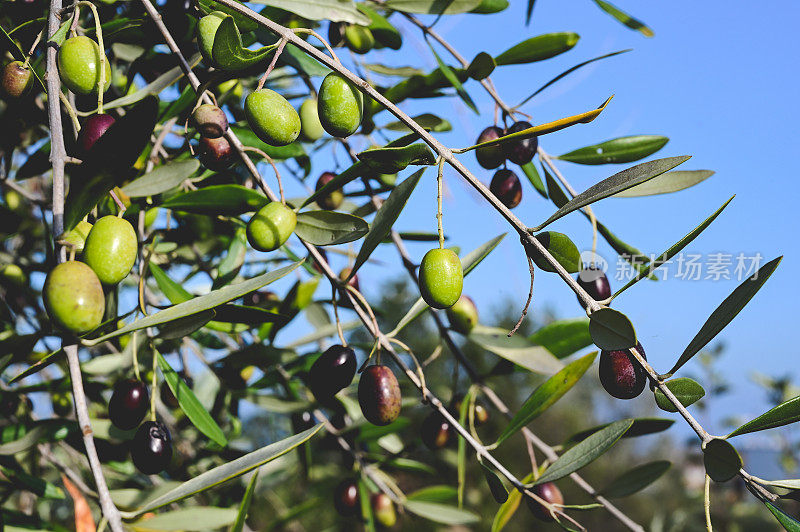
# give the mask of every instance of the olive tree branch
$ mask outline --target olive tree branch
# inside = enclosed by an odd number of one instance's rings
[[[78,421],[82,434],[89,465],[94,477],[102,510],[113,532],[123,532],[120,514],[110,496],[95,446],[83,385],[77,344],[71,342],[63,347],[67,357],[74,402]],[[51,97],[47,101],[51,144],[50,160],[52,165],[53,195],[53,215],[52,233],[54,242],[64,230],[64,212],[65,190],[64,171],[66,155],[61,118],[59,98]],[[49,41],[46,56],[46,77],[47,93],[51,95],[60,94],[60,78],[57,66],[57,50]],[[59,13],[62,7],[62,0],[50,0],[50,7],[48,15],[48,38],[52,37],[59,28],[60,24]],[[56,260],[61,263],[66,257],[66,249],[62,247],[56,255]]]

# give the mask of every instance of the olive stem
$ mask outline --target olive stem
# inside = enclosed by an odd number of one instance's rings
[[[272,167],[275,173],[280,195],[280,200],[282,204],[286,205],[282,183],[282,179],[279,171],[273,159],[267,154],[262,150],[258,148],[249,146],[242,146],[242,151],[251,151],[258,154],[264,158]],[[259,173],[259,181],[263,178]],[[295,212],[299,211],[299,206],[295,211]]]
[[[332,294],[331,299],[337,328],[337,332],[340,339],[341,343],[344,347],[347,347],[347,343],[343,334],[343,330],[339,316],[338,310],[337,297],[337,292],[335,284],[331,283]]]
[[[277,46],[277,48],[269,65],[267,69],[263,75],[260,79],[256,88],[256,91],[261,91],[268,77],[273,70],[287,42],[286,38],[281,38]]]
[[[63,105],[67,113],[71,120],[76,133],[80,131],[81,127],[74,108],[72,106],[69,101],[59,88],[59,99]]]
[[[532,299],[534,284],[534,279],[535,271],[533,266],[533,262],[530,256],[526,255],[528,263],[530,278],[530,287],[528,296],[520,317],[518,321],[507,335],[510,338],[515,334],[522,324],[527,314]]]
[[[440,250],[444,248],[444,238],[442,218],[443,218],[442,207],[442,192],[443,170],[443,165],[444,161],[440,156],[438,163],[437,186],[437,212],[436,216],[437,220],[438,237]]]
[[[151,421],[156,421],[156,401],[157,379],[157,360],[158,356],[156,351],[153,348],[152,365],[151,394],[150,395],[150,415]]]
[[[40,42],[45,30],[44,27],[37,35],[26,56],[23,65],[23,67],[27,69],[29,66],[30,60],[36,48]]]
[[[115,193],[113,189],[109,190],[109,194],[112,198],[116,204],[118,208],[118,212],[117,216],[121,218],[126,210],[125,206]]]
[[[98,91],[98,103],[97,114],[103,114],[103,104],[104,90],[106,79],[106,59],[102,32],[101,23],[97,9],[93,3],[86,1],[80,1],[75,4],[77,13],[78,6],[85,5],[89,7],[92,12],[95,23],[97,43],[99,56],[98,59],[99,64]]]
[[[341,64],[341,62],[328,42],[316,32],[309,28],[297,28],[291,31],[295,34],[301,34],[305,33],[309,34],[313,36],[320,41],[332,57],[337,63]]]
[[[138,381],[141,381],[141,377],[140,373],[138,357],[137,332],[139,331],[133,331],[131,340],[132,348],[132,358],[135,376]]]
[[[705,519],[707,532],[712,532],[711,511],[710,486],[711,479],[709,475],[705,475],[704,488],[704,501]]]

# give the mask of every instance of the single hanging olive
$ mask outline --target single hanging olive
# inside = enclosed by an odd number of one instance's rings
[[[79,155],[85,158],[91,153],[93,148],[98,141],[116,121],[114,117],[108,114],[95,114],[87,119],[79,133],[77,141]]]
[[[149,395],[147,387],[142,381],[135,379],[122,379],[116,383],[108,406],[109,418],[114,426],[122,430],[130,430],[138,426],[144,418],[149,408]]]
[[[77,334],[81,334],[97,328],[101,323],[105,307],[105,299],[100,281],[94,271],[84,263],[75,261],[68,261],[58,265],[50,271],[46,278],[42,293],[45,306],[52,321],[60,328]]]
[[[429,306],[438,309],[443,309],[453,306],[459,299],[463,286],[463,274],[461,260],[452,250],[436,248],[428,251],[424,256],[419,269],[419,286],[422,297]]]
[[[519,165],[524,165],[532,160],[538,148],[538,138],[535,136],[523,139],[507,142],[501,145],[504,149],[506,158],[512,162]],[[515,122],[507,131],[506,134],[512,134],[533,127],[531,124],[525,121]]]
[[[20,61],[12,61],[4,67],[0,76],[0,88],[5,96],[12,98],[18,98],[27,92],[31,86],[33,77],[30,68]]]
[[[350,516],[355,515],[359,507],[359,495],[357,483],[351,479],[346,479],[339,483],[334,490],[334,505],[338,513],[343,516]]]
[[[66,39],[58,50],[57,63],[61,80],[68,89],[77,94],[84,95],[96,93],[100,75],[100,64],[105,67],[105,78],[104,91],[108,89],[111,81],[111,72],[110,65],[104,51],[100,50],[96,42],[86,36],[77,36]]]
[[[353,24],[346,25],[344,32],[344,42],[349,49],[355,53],[360,54],[365,54],[371,50],[375,45],[375,39],[370,29],[364,26]]]
[[[505,160],[505,154],[501,144],[477,148],[475,152],[478,163],[485,169],[493,169],[499,167]],[[496,126],[489,126],[482,131],[476,141],[476,144],[492,141],[503,136],[505,131]]]
[[[402,398],[398,382],[394,374],[388,366],[382,365],[373,365],[366,368],[361,375],[358,387],[358,399],[363,415],[370,423],[380,426],[385,426],[395,421],[400,414]]]
[[[290,144],[296,140],[300,132],[301,122],[299,115],[292,105],[281,95],[271,89],[261,89],[251,93],[246,97],[244,106],[245,114],[248,124],[255,134],[265,143],[272,146],[284,146]]]
[[[374,516],[379,525],[385,528],[393,528],[397,521],[397,516],[394,504],[387,494],[383,493],[376,493],[371,496],[370,501]]]
[[[609,394],[618,399],[631,399],[640,395],[648,381],[647,373],[631,353],[626,348],[625,350],[601,351],[599,362],[599,377],[602,385]],[[646,361],[646,356],[641,344],[637,342],[637,349]]]
[[[320,87],[318,97],[318,114],[321,123],[326,132],[333,136],[342,138],[347,137],[355,132],[361,124],[363,116],[364,99],[363,95],[354,84],[337,72],[331,72],[324,79]]]
[[[279,202],[270,202],[253,215],[247,226],[247,237],[251,246],[258,251],[273,251],[285,243],[294,231],[297,221],[296,216],[293,210]]]
[[[609,281],[606,275],[603,271],[592,266],[592,267],[583,270],[578,274],[577,281],[578,285],[582,287],[595,301],[603,301],[611,297],[611,290]],[[578,297],[579,303],[585,307],[583,301]]]
[[[357,361],[353,349],[340,345],[333,345],[326,350],[314,363],[309,370],[308,379],[309,386],[319,402],[327,402],[340,391],[351,384],[357,368]]]
[[[91,267],[103,284],[108,285],[115,285],[124,279],[132,269],[138,252],[138,242],[135,230],[127,220],[116,216],[108,215],[96,221],[87,238],[83,252],[84,261]]]
[[[436,450],[444,448],[450,441],[453,435],[453,429],[448,420],[442,416],[439,412],[431,412],[423,421],[421,426],[420,433],[423,443],[431,450]]]
[[[531,489],[536,495],[550,504],[564,505],[564,501],[563,496],[558,487],[550,481],[546,483],[538,484]],[[553,523],[554,519],[547,507],[525,495],[526,502],[531,513],[539,520]]]
[[[227,117],[222,109],[215,105],[211,104],[202,104],[193,111],[191,117],[191,125],[199,132],[201,136],[208,138],[218,138],[223,136],[227,130],[229,125]]]
[[[341,188],[335,189],[326,194],[319,196],[316,201],[317,205],[322,209],[327,210],[335,210],[340,207],[344,200],[344,194]],[[336,177],[336,174],[326,171],[321,174],[316,183],[315,190],[318,191]]]
[[[452,329],[462,334],[467,334],[478,324],[478,312],[473,300],[469,296],[461,295],[457,302],[452,306],[446,310],[446,314],[450,323]]]
[[[490,190],[507,208],[512,209],[516,207],[521,202],[522,196],[522,186],[520,181],[516,174],[512,171],[507,169],[500,169],[494,175],[490,184]]]
[[[163,423],[155,421],[146,421],[137,430],[130,444],[131,457],[135,467],[143,474],[151,475],[160,473],[168,467],[172,457],[172,439],[169,431]]]

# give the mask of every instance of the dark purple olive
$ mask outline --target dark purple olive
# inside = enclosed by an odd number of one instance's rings
[[[359,496],[358,487],[355,481],[350,478],[339,483],[334,490],[334,505],[338,513],[343,516],[351,516],[355,514],[359,507]]]
[[[86,157],[91,151],[97,142],[116,121],[114,117],[108,114],[97,114],[88,118],[81,129],[77,140],[79,153],[81,157]]]
[[[370,423],[380,426],[388,425],[398,418],[401,408],[401,394],[398,382],[394,374],[388,366],[380,365],[372,365],[365,369],[361,376],[358,387],[358,398],[363,415]]]
[[[319,196],[316,201],[317,205],[322,209],[327,210],[335,210],[340,207],[344,199],[344,192],[339,188],[331,191],[327,194]],[[316,192],[335,178],[336,174],[327,171],[322,173],[318,179],[315,188]]]
[[[631,399],[636,397],[643,391],[648,380],[647,373],[630,352],[627,350],[601,351],[599,363],[599,375],[602,386],[612,396],[621,399]],[[641,344],[637,342],[637,349],[646,361],[646,356]]]
[[[505,159],[505,155],[501,144],[478,148],[475,151],[478,163],[485,169],[494,169],[501,165]],[[483,130],[476,141],[476,144],[487,142],[501,137],[505,134],[502,129],[496,126],[490,126]]]
[[[564,505],[564,501],[563,496],[558,487],[550,481],[546,483],[537,485],[531,489],[535,494],[550,504]],[[550,512],[545,506],[529,497],[526,496],[525,499],[529,509],[534,516],[541,521],[549,522],[553,522],[554,519]]]
[[[317,400],[321,402],[328,402],[340,391],[350,385],[355,375],[357,364],[355,353],[351,348],[340,345],[332,345],[314,362],[309,371],[308,380],[309,386]]]
[[[199,132],[202,137],[211,138],[218,138],[223,136],[228,128],[228,121],[224,111],[215,105],[211,104],[203,104],[196,108],[191,115],[191,124]]]
[[[602,301],[607,299],[612,296],[609,280],[603,271],[592,267],[581,271],[577,278],[577,282],[595,301]],[[581,305],[585,307],[582,300],[578,298]]]
[[[167,383],[163,382],[159,391],[159,395],[162,403],[169,408],[173,410],[178,408],[179,404],[178,400],[172,392]],[[180,376],[190,389],[192,388],[194,383],[192,377],[187,377],[182,374]]]
[[[227,139],[221,137],[212,139],[205,137],[201,137],[199,141],[199,158],[202,164],[210,170],[219,171],[229,168],[234,163],[234,154],[233,149]]]
[[[116,382],[108,407],[109,417],[113,425],[122,430],[130,430],[139,425],[149,409],[149,395],[147,387],[142,381],[134,379],[124,379]]]
[[[502,145],[507,159],[516,164],[523,165],[531,161],[536,153],[538,146],[538,138],[534,136],[525,139],[507,142]],[[512,134],[532,127],[531,123],[524,121],[520,121],[515,123],[507,130],[506,134]]]
[[[257,291],[251,292],[244,296],[243,303],[246,306],[251,306],[263,308],[272,308],[281,302],[279,296],[273,292],[268,290]]]
[[[507,208],[512,209],[520,203],[522,198],[522,188],[520,180],[513,171],[506,169],[501,169],[496,172],[493,177],[490,184],[490,190]]]
[[[160,473],[166,469],[172,459],[172,439],[169,431],[163,423],[154,421],[147,421],[140,426],[130,444],[131,457],[135,466],[141,473],[150,475]]]
[[[421,437],[424,444],[431,450],[443,449],[450,441],[453,434],[453,429],[449,422],[438,412],[432,412],[424,419],[421,428]]]

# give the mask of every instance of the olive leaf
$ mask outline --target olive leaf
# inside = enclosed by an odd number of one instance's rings
[[[435,14],[435,15],[464,13],[470,11],[478,6],[482,0],[388,0],[383,4],[387,8],[408,13],[423,14]]]
[[[739,427],[729,434],[726,438],[773,428],[786,425],[800,420],[800,397],[795,397],[776,406],[765,413]]]
[[[467,335],[468,340],[487,350],[532,372],[551,375],[557,372],[563,368],[563,363],[556,358],[545,348],[534,344],[526,338],[516,335],[509,338],[507,329],[481,326],[477,326]]]
[[[732,478],[737,475],[739,470],[742,466],[742,460],[736,449],[728,441],[718,438],[714,438],[703,445],[703,459],[707,475],[713,480],[717,482],[724,482]]]
[[[480,517],[475,513],[452,506],[438,503],[419,500],[412,500],[406,499],[403,503],[404,508],[411,513],[434,522],[452,526],[473,524],[480,521]]]
[[[800,521],[791,516],[773,504],[766,500],[762,500],[762,501],[779,522],[786,530],[788,532],[800,532]]]
[[[688,378],[677,378],[665,382],[666,387],[670,390],[684,407],[687,407],[701,399],[705,395],[705,391],[701,385],[692,379]],[[661,390],[656,388],[654,392],[655,400],[658,407],[663,410],[670,412],[677,412],[678,410]]]
[[[181,530],[187,532],[196,532],[227,527],[233,523],[238,513],[235,509],[212,507],[197,506],[195,507],[178,509],[146,517],[130,524],[136,530]]]
[[[716,172],[709,170],[689,170],[683,171],[677,170],[665,173],[647,182],[616,194],[613,196],[618,198],[636,197],[672,193],[691,187],[711,177]]]
[[[645,488],[660,478],[671,466],[670,461],[655,461],[638,466],[627,471],[615,479],[599,492],[602,496],[610,498],[620,498],[629,496]]]
[[[436,60],[440,70],[448,81],[455,89],[457,94],[468,107],[477,114],[480,114],[472,99],[464,88],[461,82],[449,66],[445,64],[431,43],[426,38],[426,42],[429,46]]]
[[[260,470],[256,469],[249,482],[244,495],[237,514],[236,519],[233,524],[230,532],[242,532],[251,503],[255,489]]]
[[[594,0],[595,3],[604,11],[626,26],[638,32],[647,37],[654,37],[654,32],[650,28],[640,21],[622,11],[612,4],[603,0]]]
[[[373,35],[376,41],[381,45],[394,50],[400,49],[402,45],[402,37],[399,31],[384,17],[368,6],[364,3],[359,3],[355,6],[360,12],[369,17],[370,21],[368,28]],[[324,18],[329,19],[328,12]]]
[[[305,19],[321,21],[327,20],[335,22],[344,22],[362,25],[370,25],[370,19],[358,11],[357,6],[352,0],[253,0],[253,3],[267,6],[271,6],[290,11],[300,17]]]
[[[170,190],[178,186],[191,176],[199,169],[200,163],[195,159],[182,160],[172,161],[158,167],[122,187],[122,191],[131,198],[152,196],[157,195]]]
[[[520,167],[534,188],[542,197],[547,198],[547,190],[542,182],[541,178],[533,162],[532,161],[520,166]]]
[[[297,215],[297,224],[295,230],[295,234],[304,241],[317,246],[335,245],[355,241],[366,235],[369,230],[369,225],[362,218],[345,213],[333,211],[319,210],[302,212]]]
[[[400,172],[410,165],[433,165],[436,161],[434,154],[426,144],[416,143],[408,146],[398,147],[387,147],[368,149],[357,154],[358,159],[366,164],[368,169],[374,172],[390,174]]]
[[[618,311],[607,307],[603,307],[595,311],[590,315],[589,330],[590,334],[595,345],[604,350],[618,350],[627,349],[635,346],[637,342],[635,330],[630,320],[622,313]]]
[[[491,532],[500,532],[510,520],[516,512],[522,500],[522,494],[519,490],[515,489],[510,492],[507,500],[500,507],[493,520]],[[533,479],[533,473],[529,473],[526,477],[522,478],[521,481],[524,485],[528,483]]]
[[[548,349],[553,355],[560,359],[567,357],[592,344],[589,328],[589,320],[585,318],[576,318],[574,319],[556,320],[538,330],[529,337],[531,341]]]
[[[555,158],[575,163],[587,165],[595,165],[615,163],[627,163],[636,161],[651,155],[661,149],[670,140],[666,137],[655,135],[638,135],[617,138],[571,151]]]
[[[652,434],[664,431],[671,427],[676,420],[661,418],[637,418],[633,420],[633,424],[629,430],[623,435],[623,438],[635,437]],[[574,434],[565,441],[564,445],[569,446],[582,441],[590,435],[608,426],[608,424],[603,424]]]
[[[534,236],[542,245],[558,262],[568,273],[575,273],[579,271],[581,266],[580,253],[576,246],[566,234],[555,232],[544,232]],[[557,271],[540,252],[535,247],[526,244],[525,248],[528,254],[536,265],[538,267],[544,271],[551,272]]]
[[[277,45],[269,45],[256,50],[251,50],[243,46],[241,35],[232,16],[226,15],[220,24],[214,36],[212,55],[213,66],[225,70],[240,70],[251,67],[265,60],[275,49]]]
[[[471,78],[479,81],[488,77],[489,77],[496,67],[496,64],[492,56],[485,52],[479,52],[469,64],[467,68],[467,73]]]
[[[580,38],[578,34],[570,32],[562,32],[541,35],[531,38],[517,44],[495,57],[495,61],[498,66],[513,64],[524,64],[548,59],[572,49],[577,43]]]
[[[173,210],[199,214],[218,215],[238,215],[259,210],[271,200],[259,192],[240,185],[230,184],[214,185],[183,193],[172,197],[162,203],[163,207]]]

